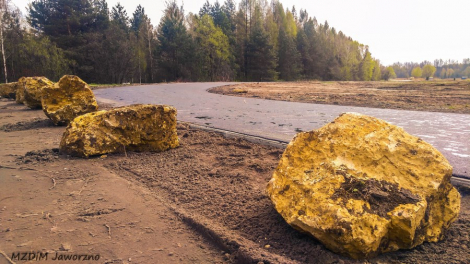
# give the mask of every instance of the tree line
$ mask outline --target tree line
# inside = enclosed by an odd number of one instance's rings
[[[393,69],[382,66],[378,60],[372,57],[368,47],[330,26],[328,22],[320,23],[304,9],[286,8],[277,0],[242,0],[238,5],[232,0],[226,0],[223,4],[206,2],[197,14],[185,14],[184,9],[174,1],[167,2],[165,11],[157,26],[152,24],[143,7],[139,5],[130,16],[121,4],[109,8],[106,0],[32,0],[25,19],[18,8],[8,1],[1,8],[1,36],[4,59],[2,77],[15,80],[22,76],[43,75],[55,81],[65,74],[74,74],[91,83],[106,83],[141,82],[146,83],[170,81],[259,81],[320,79],[325,80],[377,80],[391,78]]]
[[[452,78],[470,77],[470,58],[466,58],[460,62],[453,60],[447,60],[437,59],[432,63],[428,61],[424,61],[420,63],[412,62],[401,63],[399,62],[393,64],[392,66],[398,78],[406,78],[413,77],[417,78],[421,77],[426,78],[433,77],[433,76],[441,78],[441,79]]]

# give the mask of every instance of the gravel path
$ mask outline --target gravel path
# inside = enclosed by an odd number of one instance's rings
[[[454,174],[470,178],[470,115],[415,111],[396,110],[345,106],[312,104],[234,97],[208,93],[206,89],[234,83],[175,83],[102,89],[94,91],[98,101],[119,106],[141,103],[146,104],[166,104],[175,106],[178,110],[178,119],[187,122],[285,141],[290,141],[297,132],[316,129],[331,121],[340,114],[346,112],[355,112],[376,117],[402,127],[408,132],[421,138],[434,146],[443,153],[454,167]]]

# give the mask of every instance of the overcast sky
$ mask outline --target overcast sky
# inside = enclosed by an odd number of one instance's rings
[[[369,46],[373,57],[378,58],[384,66],[398,61],[403,62],[413,61],[418,62],[425,60],[433,61],[435,59],[451,59],[461,61],[465,58],[470,58],[470,0],[376,0],[281,0],[284,6],[291,8],[294,4],[297,10],[306,9],[310,16],[315,16],[321,24],[327,19],[330,26],[334,27],[361,43]],[[110,10],[118,1],[124,6],[129,16],[133,13],[138,4],[143,5],[153,24],[157,26],[165,8],[165,0],[107,0]],[[188,0],[183,3],[186,14],[190,12],[197,13],[206,0]],[[13,0],[12,2],[23,10],[31,0]],[[176,0],[181,4],[182,0]],[[221,4],[225,0],[219,0]]]

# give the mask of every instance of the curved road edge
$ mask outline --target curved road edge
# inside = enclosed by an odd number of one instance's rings
[[[421,138],[432,145],[444,154],[454,168],[454,174],[470,180],[470,115],[429,112],[328,105],[321,105],[258,99],[219,95],[207,92],[209,88],[228,85],[233,83],[176,83],[152,85],[124,87],[94,90],[98,101],[118,106],[140,103],[147,104],[166,104],[175,106],[178,110],[178,119],[192,124],[219,129],[282,142],[289,142],[298,131],[308,131],[319,128],[335,119],[340,114],[346,112],[356,112],[376,117],[403,128],[409,133]]]

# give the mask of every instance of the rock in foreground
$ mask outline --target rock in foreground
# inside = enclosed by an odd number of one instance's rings
[[[299,133],[287,147],[275,172],[267,187],[267,191],[276,209],[290,225],[299,230],[311,234],[332,251],[358,259],[372,257],[380,253],[402,249],[409,249],[421,244],[425,241],[435,242],[443,238],[443,233],[457,217],[460,209],[460,195],[450,182],[452,168],[444,156],[429,144],[407,133],[403,129],[376,118],[352,113],[342,115],[332,122],[315,131]]]
[[[85,157],[110,153],[129,151],[153,151],[158,152],[179,146],[179,142],[176,130],[176,116],[177,112],[174,107],[162,105],[132,105],[132,106],[117,108],[112,110],[95,112],[82,115],[74,119],[68,126],[63,135],[60,145],[60,153],[76,156]]]
[[[18,83],[16,82],[11,82],[13,83],[1,84],[0,87],[0,96],[4,98],[15,99],[16,97],[16,92],[18,85]]]
[[[97,111],[98,107],[95,97],[88,84],[76,76],[70,75],[65,75],[55,84],[51,86],[45,87],[42,90],[42,108],[46,115],[57,125],[61,125],[68,124],[76,117],[83,114]]]
[[[53,86],[55,84],[45,77],[27,77],[23,79],[20,79],[19,84],[24,84],[17,89],[19,90],[23,89],[24,99],[23,103],[28,107],[34,109],[42,108],[41,99],[42,93],[42,89],[49,86]]]

